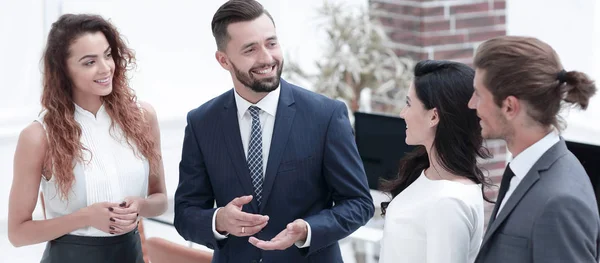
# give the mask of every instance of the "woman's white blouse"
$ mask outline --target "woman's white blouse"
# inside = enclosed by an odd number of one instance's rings
[[[383,237],[381,242],[380,263],[461,263],[474,262],[482,241],[484,224],[484,207],[480,185],[475,184],[469,185],[446,180],[430,180],[422,172],[420,177],[391,201],[386,211]]]
[[[82,150],[84,162],[75,162],[73,171],[75,180],[67,200],[61,199],[54,175],[48,180],[43,177],[41,186],[44,196],[46,217],[50,219],[73,213],[80,209],[98,202],[108,202],[121,203],[126,197],[133,196],[146,197],[148,185],[149,165],[148,161],[141,153],[137,153],[137,147],[128,144],[120,127],[116,125],[111,129],[111,119],[103,105],[98,111],[96,116],[75,104],[75,120],[80,125],[82,132],[80,140],[86,150]],[[86,227],[72,232],[73,235],[88,236],[114,236],[92,227]],[[43,119],[43,112],[38,120],[46,129]]]

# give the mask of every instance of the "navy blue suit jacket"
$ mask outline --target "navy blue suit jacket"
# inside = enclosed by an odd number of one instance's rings
[[[223,207],[236,197],[254,194],[241,140],[233,89],[211,100],[188,113],[180,169],[179,183],[175,196],[175,215],[174,224],[181,237],[214,249],[213,262],[301,262],[342,262],[341,253],[337,241],[347,236],[364,224],[373,216],[374,208],[363,166],[354,139],[354,134],[348,119],[346,106],[342,103],[282,81],[270,152],[266,168],[261,206],[254,200],[243,208],[244,212],[266,215],[270,218],[265,228],[254,236],[260,240],[269,240],[283,230],[288,223],[300,218],[309,223],[312,232],[310,247],[301,249],[293,245],[284,251],[262,251],[248,242],[248,237],[236,237],[231,235],[223,241],[216,240],[212,231],[212,223],[215,207]]]

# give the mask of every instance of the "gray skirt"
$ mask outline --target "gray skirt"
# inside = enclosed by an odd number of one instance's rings
[[[141,245],[140,237],[137,229],[126,234],[112,237],[95,237],[68,235],[63,236],[48,242],[40,263],[73,263],[77,262],[96,263],[144,263]]]

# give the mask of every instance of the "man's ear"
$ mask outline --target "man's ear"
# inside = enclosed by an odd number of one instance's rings
[[[520,112],[522,109],[521,101],[520,101],[514,96],[508,96],[508,97],[504,99],[502,106],[502,112],[508,120],[514,119]]]
[[[229,71],[232,69],[231,64],[229,61],[228,57],[224,52],[220,51],[216,51],[215,56],[215,57],[218,62],[224,69]]]

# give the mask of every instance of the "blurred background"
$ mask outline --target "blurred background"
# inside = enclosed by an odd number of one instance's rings
[[[378,146],[377,142],[369,139],[377,136],[403,143],[405,134],[384,127],[397,127],[399,119],[395,118],[401,110],[415,61],[426,59],[447,59],[471,64],[474,51],[479,43],[492,37],[504,35],[525,35],[537,37],[553,46],[560,56],[566,70],[578,70],[586,73],[596,80],[600,79],[600,2],[595,0],[432,0],[260,0],[273,17],[285,56],[284,78],[307,89],[344,101],[352,112],[363,112],[357,115],[357,140],[363,161],[373,151],[373,158],[396,157],[400,148]],[[39,262],[45,244],[15,248],[7,240],[8,197],[12,179],[12,160],[19,132],[37,117],[40,110],[41,78],[40,60],[50,26],[63,13],[95,13],[109,19],[117,27],[137,55],[137,68],[130,74],[132,86],[140,99],[151,103],[157,111],[162,133],[162,148],[171,208],[166,214],[153,220],[144,220],[145,235],[161,237],[176,243],[200,249],[207,249],[184,241],[169,224],[172,220],[172,200],[178,181],[178,171],[186,112],[233,87],[229,74],[219,66],[214,57],[216,48],[210,27],[213,14],[225,0],[198,1],[190,0],[151,1],[129,0],[0,0],[0,181],[0,262]],[[600,147],[600,94],[593,98],[587,112],[573,110],[562,112],[568,126],[563,135],[571,143],[597,152]],[[377,213],[369,224],[341,242],[345,262],[376,262],[382,222]],[[491,178],[498,183],[509,154],[501,141],[488,141],[495,158],[481,162]],[[365,162],[370,183],[375,182],[381,169]],[[376,206],[389,198],[373,189]],[[41,208],[37,207],[34,218],[42,218]],[[600,174],[590,174],[593,183]],[[600,154],[592,157],[600,162]],[[354,124],[356,116],[349,116]]]

